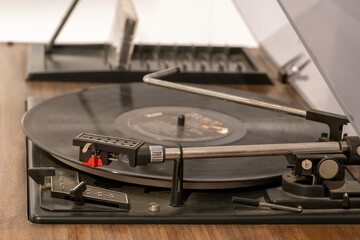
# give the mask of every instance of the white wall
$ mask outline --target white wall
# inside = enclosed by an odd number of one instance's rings
[[[223,45],[257,47],[257,43],[242,18],[238,13],[231,0],[133,0],[139,19],[139,23],[135,37],[135,42],[155,44],[172,44]],[[72,0],[0,0],[0,41],[27,42],[48,42]],[[109,36],[117,0],[80,0],[58,38],[58,42],[65,43],[101,43],[107,40]]]

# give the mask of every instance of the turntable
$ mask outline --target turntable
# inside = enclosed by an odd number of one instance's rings
[[[356,111],[349,113],[345,107],[346,116],[311,109],[302,110],[262,96],[211,86],[187,85],[160,80],[168,75],[178,72],[179,68],[170,68],[143,76],[144,83],[131,83],[88,88],[47,100],[30,98],[27,103],[28,110],[23,119],[23,128],[27,137],[28,169],[28,216],[30,221],[38,223],[358,223],[360,219],[360,184],[354,171],[348,165],[360,165],[360,140],[358,136],[343,135],[343,126],[351,122],[357,131]],[[347,105],[347,99],[335,91],[342,104]],[[333,87],[334,75],[330,74],[326,78]],[[318,64],[324,66],[321,57]]]
[[[348,164],[358,164],[360,159],[357,152],[360,143],[357,137],[342,137],[342,125],[349,123],[344,116],[313,110],[304,111],[280,104],[260,96],[255,99],[246,98],[247,93],[221,93],[221,89],[214,87],[208,89],[168,82],[156,79],[179,70],[174,68],[144,76],[144,81],[174,89],[168,89],[140,84],[124,84],[90,88],[51,99],[35,104],[34,99],[28,101],[29,110],[23,120],[24,131],[28,137],[29,217],[31,221],[43,223],[85,222],[130,223],[228,223],[232,222],[273,223],[308,221],[321,222],[344,216],[351,222],[348,212],[358,212],[360,185],[344,167]],[[243,204],[253,206],[268,206],[271,210],[257,209]],[[287,162],[291,163],[292,171],[287,171]],[[320,212],[325,207],[326,213]],[[225,102],[216,98],[229,100]],[[282,184],[277,186],[281,178]]]

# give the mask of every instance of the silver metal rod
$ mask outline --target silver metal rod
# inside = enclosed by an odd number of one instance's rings
[[[65,15],[61,21],[55,32],[50,41],[46,49],[46,52],[49,53],[52,51],[55,41],[57,37],[61,31],[67,20],[71,14],[72,12],[79,0],[74,0],[67,11]]]
[[[229,101],[260,108],[284,113],[291,115],[302,117],[306,118],[306,111],[299,109],[265,102],[238,96],[228,94],[214,91],[200,88],[186,85],[177,83],[170,82],[158,79],[159,78],[175,73],[180,71],[180,69],[176,67],[177,68],[171,68],[148,74],[144,76],[143,81],[146,83],[169,88],[203,95],[217,98]]]
[[[339,142],[321,142],[299,143],[272,144],[254,145],[243,145],[223,146],[201,147],[186,147],[182,148],[182,155],[183,159],[217,158],[222,157],[235,157],[258,156],[262,156],[285,155],[297,153],[336,153],[345,152],[349,150],[349,145],[344,141]],[[180,158],[180,152],[179,148],[165,148],[165,153],[164,160],[172,160]]]
[[[262,207],[267,207],[273,209],[283,210],[288,211],[300,213],[303,211],[303,208],[300,206],[296,208],[297,207],[292,207],[276,204],[269,203],[263,202],[259,202],[259,206]]]

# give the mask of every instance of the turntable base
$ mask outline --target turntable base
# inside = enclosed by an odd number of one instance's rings
[[[208,224],[227,224],[231,223],[254,224],[290,224],[301,223],[305,224],[318,223],[327,224],[342,223],[360,223],[360,209],[305,209],[301,214],[283,211],[267,209],[262,209],[240,205],[235,205],[231,203],[232,196],[238,196],[262,200],[266,189],[270,187],[277,188],[275,184],[259,187],[225,190],[188,190],[184,192],[185,202],[182,207],[173,207],[169,206],[170,194],[170,189],[143,186],[116,182],[79,171],[79,177],[91,185],[101,187],[105,186],[109,189],[127,193],[130,200],[131,212],[124,212],[117,209],[99,205],[87,203],[83,205],[76,205],[68,200],[51,198],[48,190],[44,190],[29,177],[28,182],[28,199],[29,203],[28,216],[29,220],[35,223],[110,223],[118,223],[135,224],[147,223]],[[53,167],[60,169],[74,170],[61,163],[29,141],[27,141],[29,150],[28,161],[28,167]],[[152,212],[148,210],[150,203],[156,203],[161,209],[157,212]]]
[[[28,168],[41,167],[52,167],[66,171],[78,172],[81,181],[93,186],[126,193],[130,201],[131,208],[129,212],[116,208],[103,205],[88,203],[77,205],[66,199],[51,198],[50,190],[40,186],[28,176],[28,200],[29,204],[28,213],[29,220],[35,223],[124,223],[145,224],[166,223],[189,224],[227,224],[231,223],[262,224],[317,223],[360,223],[360,209],[336,209],[305,209],[301,214],[290,212],[236,205],[230,202],[233,196],[264,200],[264,196],[268,196],[268,192],[278,193],[280,181],[268,181],[263,180],[256,182],[257,187],[248,183],[248,187],[240,186],[242,188],[199,190],[188,189],[184,191],[184,205],[180,207],[173,207],[169,205],[171,195],[170,189],[153,186],[137,185],[132,183],[120,182],[94,175],[86,168],[82,170],[77,167],[73,168],[68,162],[64,163],[39,147],[27,139],[28,154],[27,162]],[[35,106],[44,100],[37,98],[29,98],[27,102],[28,109]],[[161,211],[155,212],[149,211],[149,205],[154,203],[159,207]]]

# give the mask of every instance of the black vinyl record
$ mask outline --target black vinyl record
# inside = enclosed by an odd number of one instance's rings
[[[159,164],[153,164],[131,168],[126,161],[115,161],[106,166],[95,168],[83,165],[78,159],[79,149],[72,145],[72,138],[83,132],[142,140],[151,144],[161,144],[167,146],[175,146],[180,143],[183,147],[194,146],[237,145],[304,142],[316,141],[322,132],[328,132],[326,125],[313,122],[297,117],[242,105],[217,99],[179,91],[152,86],[141,83],[130,83],[88,88],[41,102],[28,111],[23,118],[23,127],[26,135],[35,144],[51,154],[59,160],[70,166],[86,172],[108,178],[131,183],[162,187],[170,187],[173,163],[169,161]],[[250,157],[217,159],[185,160],[184,169],[184,188],[195,189],[209,189],[245,187],[268,183],[278,179],[286,169],[287,162],[284,156],[271,156],[267,157]],[[232,89],[206,86],[206,88],[269,102],[279,103],[262,96]],[[182,128],[176,124],[179,115],[185,116],[185,124]]]

